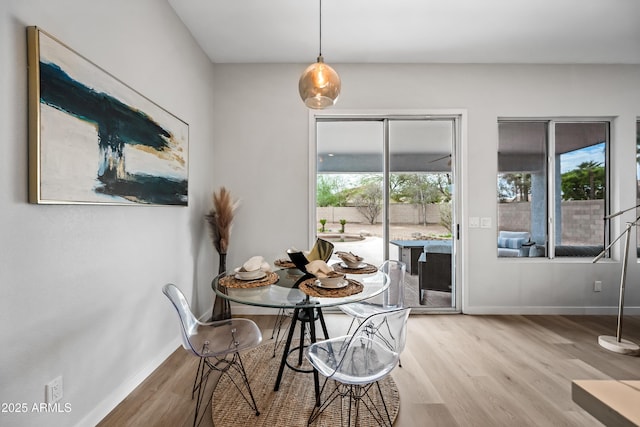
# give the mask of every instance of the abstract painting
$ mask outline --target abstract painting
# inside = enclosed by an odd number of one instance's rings
[[[186,206],[188,202],[188,125],[173,115],[37,27],[28,27],[29,109],[29,202],[43,204],[173,205]]]

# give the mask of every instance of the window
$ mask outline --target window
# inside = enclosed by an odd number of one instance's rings
[[[570,121],[552,120],[499,120],[498,125],[499,133],[497,191],[498,215],[497,219],[498,235],[498,257],[595,257],[601,252],[609,236],[603,221],[607,208],[609,121],[575,120]]]
[[[636,123],[636,163],[637,161],[636,169],[636,181],[637,179],[636,188],[636,205],[640,207],[640,119],[638,119]],[[636,225],[636,237],[637,247],[638,261],[640,261],[640,227]],[[636,216],[640,216],[640,212],[636,211]]]

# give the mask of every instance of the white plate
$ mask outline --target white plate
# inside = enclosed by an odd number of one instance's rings
[[[354,267],[349,267],[345,262],[341,262],[339,265],[343,268],[350,269],[361,269],[366,267],[368,265],[365,263],[360,263],[358,266]]]
[[[250,277],[241,276],[240,273],[236,273],[234,277],[239,280],[248,281],[258,280],[263,278],[267,276],[266,272],[262,271],[262,272],[256,274]]]
[[[344,280],[338,283],[337,285],[333,286],[324,286],[320,280],[316,280],[315,282],[315,286],[326,289],[339,289],[347,286],[350,283],[346,280]]]

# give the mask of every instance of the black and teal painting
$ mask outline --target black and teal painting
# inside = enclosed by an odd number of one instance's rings
[[[139,204],[188,205],[188,125],[83,57],[38,29],[39,65],[39,180],[40,200],[45,203]]]

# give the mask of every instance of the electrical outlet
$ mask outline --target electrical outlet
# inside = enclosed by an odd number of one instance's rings
[[[62,376],[60,376],[45,385],[45,391],[46,403],[53,403],[57,402],[62,399],[63,395],[63,383]]]
[[[602,281],[597,280],[595,281],[594,282],[594,292],[601,292],[602,290]]]

